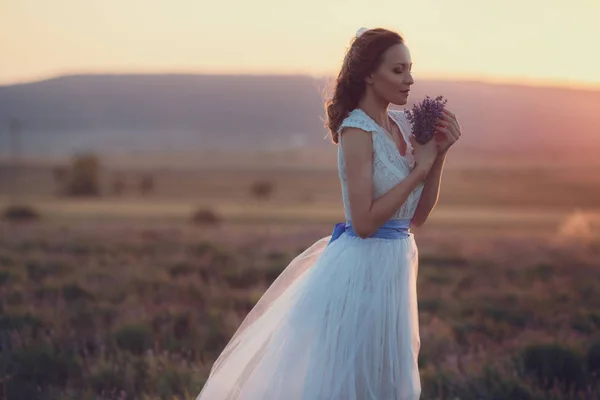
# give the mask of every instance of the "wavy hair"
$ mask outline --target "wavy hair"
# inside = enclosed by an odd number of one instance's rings
[[[387,49],[395,45],[404,43],[402,36],[396,32],[380,28],[374,28],[366,31],[354,39],[346,54],[340,71],[336,80],[332,98],[325,103],[327,118],[325,126],[330,132],[332,140],[337,145],[339,141],[338,130],[344,120],[352,110],[357,107],[366,89],[365,79],[379,67],[382,61],[383,55]]]

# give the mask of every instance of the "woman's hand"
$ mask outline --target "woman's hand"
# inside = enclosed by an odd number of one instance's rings
[[[438,145],[439,154],[445,154],[448,150],[461,136],[461,128],[455,115],[451,112],[444,108],[441,118],[437,120],[436,126],[435,139]]]
[[[437,141],[431,140],[424,144],[419,144],[413,134],[409,138],[413,149],[412,151],[415,162],[415,168],[420,168],[424,170],[427,174],[435,162],[435,160],[439,153]]]

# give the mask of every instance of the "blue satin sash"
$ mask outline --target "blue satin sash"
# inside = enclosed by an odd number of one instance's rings
[[[410,219],[404,219],[400,220],[391,220],[383,225],[368,238],[396,239],[401,238],[406,238],[410,236]],[[351,222],[337,223],[333,230],[331,238],[328,245],[339,238],[344,233],[354,237],[358,237],[352,226]]]

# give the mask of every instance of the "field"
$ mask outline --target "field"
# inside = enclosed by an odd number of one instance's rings
[[[0,229],[0,399],[194,399],[204,382],[212,362],[248,311],[272,281],[297,253],[331,231],[333,223],[343,219],[337,173],[328,168],[163,170],[152,171],[155,187],[150,194],[140,195],[133,186],[144,170],[109,170],[103,174],[103,196],[92,199],[66,199],[57,195],[51,167],[32,166],[19,170],[17,181],[7,167],[0,169],[0,205],[3,210],[11,201],[29,204],[42,215],[40,220],[26,223],[3,220]],[[420,360],[424,399],[501,399],[530,400],[598,399],[600,390],[600,168],[489,167],[483,168],[450,168],[446,171],[439,205],[427,225],[414,231],[420,252],[418,291],[422,338]],[[269,182],[274,191],[263,198],[251,195],[250,188],[256,181]],[[128,188],[119,197],[110,190],[115,176],[124,177]],[[191,223],[191,215],[201,209],[217,218]]]

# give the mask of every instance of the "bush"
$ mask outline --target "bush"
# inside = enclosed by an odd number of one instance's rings
[[[41,329],[44,325],[42,320],[29,314],[11,314],[9,315],[0,315],[0,332],[3,331],[22,330],[20,329],[28,328],[33,330],[37,330]]]
[[[24,205],[11,205],[6,208],[3,213],[3,218],[10,221],[24,222],[29,221],[36,221],[41,218],[40,213],[30,206]]]
[[[278,262],[274,262],[270,264],[269,264],[265,270],[264,272],[264,276],[265,280],[268,284],[272,283],[275,279],[279,277],[279,276],[287,266],[289,264]]]
[[[237,289],[250,289],[254,287],[261,282],[262,277],[257,271],[252,268],[245,267],[237,265],[233,265],[222,271],[222,276],[225,282],[231,287]]]
[[[258,199],[262,200],[267,199],[271,196],[274,191],[274,183],[267,181],[258,181],[253,183],[250,189],[252,195]]]
[[[91,293],[84,289],[76,283],[71,283],[63,286],[62,291],[63,298],[68,302],[73,302],[79,300],[84,300],[93,299],[93,295]]]
[[[101,191],[100,188],[100,172],[101,168],[99,158],[95,155],[90,153],[76,156],[73,158],[70,169],[66,187],[64,189],[64,194],[71,196],[99,196]]]
[[[203,351],[209,355],[216,356],[220,352],[221,352],[230,339],[231,336],[226,330],[219,318],[215,315],[210,315],[207,326],[208,329],[203,348]]]
[[[44,389],[54,387],[62,388],[66,387],[68,382],[78,380],[81,376],[81,367],[74,356],[60,352],[44,345],[39,345],[31,347],[22,348],[10,355],[8,363],[5,364],[7,371],[1,371],[6,375],[12,376],[7,385],[8,398],[25,398],[21,395],[26,395],[30,396],[33,388],[37,388]]]
[[[214,226],[218,225],[222,222],[222,218],[215,212],[209,209],[200,209],[193,213],[191,220],[194,224],[203,225]]]
[[[10,272],[8,271],[0,270],[0,286],[5,284],[9,282],[10,280],[14,279],[14,275]]]
[[[56,303],[59,297],[59,292],[57,288],[49,286],[44,286],[42,285],[34,290],[34,296],[36,300],[41,301],[45,301],[51,303]]]
[[[107,367],[94,374],[91,378],[90,385],[96,393],[106,395],[115,395],[121,391],[127,390],[127,386],[125,380],[125,375],[120,371]]]
[[[166,369],[160,376],[157,385],[157,391],[160,398],[171,399],[177,396],[182,399],[189,393],[192,380],[190,372],[186,371],[179,371],[176,369]]]
[[[150,330],[148,327],[140,325],[130,325],[122,327],[115,332],[114,336],[117,346],[122,350],[127,351],[135,355],[141,355],[152,346],[152,335]]]
[[[525,348],[522,354],[523,364],[526,374],[533,376],[541,387],[547,390],[553,388],[556,384],[565,392],[581,387],[585,379],[582,360],[580,356],[572,350],[566,347],[556,344],[540,344],[538,345],[531,345]]]
[[[66,166],[61,166],[55,166],[52,171],[53,171],[53,175],[54,179],[57,184],[62,185],[66,183],[68,179],[69,175],[69,168]]]
[[[139,190],[140,194],[145,195],[147,195],[153,192],[154,192],[155,187],[154,180],[153,176],[149,175],[145,175],[141,177],[139,184]]]
[[[42,262],[34,260],[30,260],[25,263],[26,270],[28,279],[35,282],[40,282],[46,278],[51,276],[55,277],[59,277],[64,276],[69,273],[73,269],[68,265],[63,263],[50,261]]]
[[[185,262],[180,262],[168,268],[168,271],[171,278],[177,278],[181,276],[185,277],[190,275],[194,273],[196,270],[194,266]]]
[[[599,376],[600,374],[600,341],[596,341],[591,344],[587,351],[586,358],[586,363],[588,371],[592,374]]]
[[[123,195],[126,189],[126,183],[124,179],[120,176],[118,176],[113,179],[112,186],[112,193],[118,196]]]

